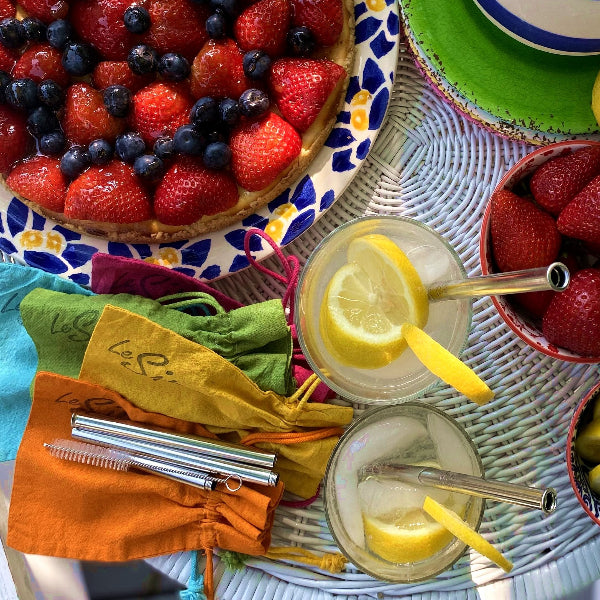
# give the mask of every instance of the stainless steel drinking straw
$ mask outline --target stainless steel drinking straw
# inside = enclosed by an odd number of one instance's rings
[[[105,417],[97,417],[78,412],[72,414],[71,423],[72,427],[123,436],[133,440],[152,442],[168,448],[181,450],[230,461],[254,465],[269,469],[274,467],[278,455],[274,453],[257,449],[253,449],[237,444],[202,437],[190,434],[176,433],[163,428],[146,425],[142,426],[123,420]]]
[[[492,500],[538,509],[548,515],[555,511],[557,498],[556,491],[552,488],[541,489],[497,481],[492,481],[479,477],[433,468],[420,466],[386,462],[381,462],[363,466],[359,472],[359,481],[371,477],[402,480],[407,483],[428,486],[472,495]]]
[[[435,283],[428,290],[428,297],[432,301],[491,295],[501,295],[546,290],[563,291],[568,287],[570,280],[570,274],[568,269],[563,263],[555,262],[546,267],[501,273],[484,276],[471,277],[461,280]]]
[[[71,436],[76,439],[121,450],[140,456],[155,458],[179,467],[194,469],[236,478],[242,481],[264,485],[275,486],[278,481],[278,473],[253,465],[249,465],[238,462],[228,461],[175,448],[168,448],[150,441],[134,440],[124,436],[77,427],[72,427]]]

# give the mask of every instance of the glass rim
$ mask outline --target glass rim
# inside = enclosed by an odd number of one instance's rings
[[[447,563],[432,572],[420,577],[402,578],[393,579],[385,578],[366,567],[348,552],[343,542],[333,526],[328,501],[331,474],[334,461],[346,440],[369,421],[378,413],[397,410],[401,407],[417,407],[438,415],[455,427],[470,449],[480,473],[479,477],[485,477],[485,469],[478,449],[473,440],[461,423],[443,410],[421,400],[408,400],[386,405],[369,408],[345,430],[332,451],[327,464],[323,484],[323,506],[328,529],[337,547],[348,560],[364,573],[381,581],[388,581],[394,583],[414,583],[427,580],[437,576],[451,568],[464,554],[469,546],[454,536],[459,543],[460,551]],[[473,525],[468,524],[478,532],[482,523],[486,505],[485,499],[473,496],[474,500],[479,502],[480,506]],[[336,513],[338,504],[336,499],[335,504]],[[431,556],[428,560],[436,556],[439,552]],[[335,483],[330,486],[335,490]]]
[[[410,217],[395,215],[363,215],[341,224],[328,233],[315,247],[309,255],[299,274],[295,293],[294,304],[295,308],[294,323],[298,342],[306,360],[313,371],[331,390],[348,400],[370,406],[385,406],[396,402],[413,400],[421,397],[438,385],[439,381],[435,380],[428,384],[420,390],[403,396],[399,395],[385,398],[373,398],[350,390],[340,385],[327,376],[314,360],[308,348],[300,321],[301,292],[303,284],[312,264],[321,253],[323,249],[334,237],[353,226],[370,221],[378,221],[401,222],[416,226],[431,234],[442,243],[451,255],[464,278],[468,276],[461,258],[449,241],[429,225]],[[473,307],[471,301],[468,306],[467,317],[467,322],[463,338],[457,352],[458,357],[467,346],[473,318]]]

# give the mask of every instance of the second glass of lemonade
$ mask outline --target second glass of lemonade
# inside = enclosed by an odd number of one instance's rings
[[[419,397],[439,381],[417,358],[408,347],[394,360],[385,366],[374,368],[350,366],[330,353],[324,341],[320,321],[323,317],[322,306],[329,283],[340,268],[348,262],[347,252],[352,240],[373,234],[385,236],[401,249],[417,272],[425,288],[435,283],[465,279],[466,272],[459,256],[445,239],[431,228],[415,220],[393,216],[360,217],[339,227],[321,241],[307,261],[301,274],[296,294],[296,327],[300,344],[311,367],[328,386],[347,399],[367,403],[387,402]],[[471,299],[466,299],[429,302],[429,316],[423,327],[425,332],[457,357],[466,346],[472,318]]]
[[[422,401],[409,401],[388,406],[371,408],[349,428],[340,439],[329,460],[324,485],[325,511],[329,528],[337,545],[351,562],[364,572],[382,580],[405,583],[428,579],[450,568],[464,553],[467,546],[427,515],[422,508],[425,497],[429,496],[455,513],[473,529],[478,531],[486,504],[482,498],[396,479],[382,479],[361,475],[364,467],[380,462],[387,462],[438,468],[479,477],[485,475],[482,462],[474,444],[460,424],[442,411]]]

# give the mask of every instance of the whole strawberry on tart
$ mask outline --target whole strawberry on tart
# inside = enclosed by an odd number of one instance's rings
[[[122,242],[145,243],[183,240],[227,226],[258,210],[295,181],[323,146],[343,102],[354,51],[354,6],[351,0],[23,0],[0,16],[0,173],[7,188],[33,209],[72,229]]]

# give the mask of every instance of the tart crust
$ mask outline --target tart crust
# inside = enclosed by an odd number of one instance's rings
[[[302,135],[302,148],[300,154],[268,187],[256,192],[251,192],[239,187],[239,198],[237,204],[227,211],[204,217],[189,226],[168,226],[156,220],[125,224],[70,219],[63,214],[51,211],[13,192],[7,185],[4,177],[0,177],[0,186],[6,189],[36,212],[74,231],[124,243],[166,243],[190,239],[224,228],[237,222],[254,212],[275,198],[295,181],[313,160],[325,142],[336,121],[337,115],[343,106],[351,68],[354,60],[354,0],[343,0],[344,16],[344,26],[338,42],[333,46],[321,50],[313,58],[328,58],[345,68],[347,75],[336,87],[315,121]]]

